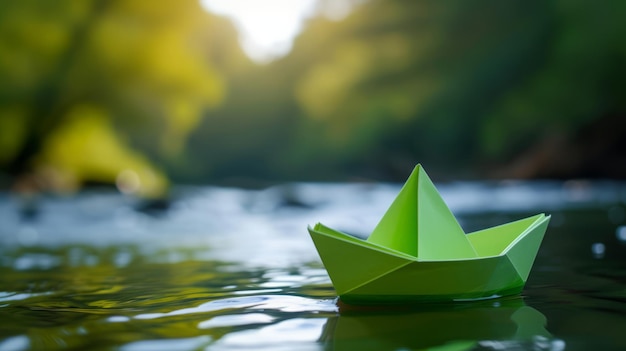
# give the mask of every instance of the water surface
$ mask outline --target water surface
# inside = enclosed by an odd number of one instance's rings
[[[259,191],[205,187],[177,189],[171,207],[148,206],[110,191],[88,191],[72,197],[44,197],[34,201],[0,193],[0,351],[15,350],[518,350],[626,350],[626,185],[620,183],[572,181],[564,183],[457,183],[440,185],[440,190],[467,232],[545,211],[553,216],[523,295],[470,303],[359,307],[340,303],[305,228],[318,221],[365,238],[399,190],[399,185],[345,184],[292,184]]]

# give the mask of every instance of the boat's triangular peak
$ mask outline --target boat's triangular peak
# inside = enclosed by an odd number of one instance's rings
[[[422,167],[418,164],[414,169],[398,195],[380,221],[368,239],[369,242],[399,251],[415,257],[419,260],[430,261],[466,258],[473,258],[478,256],[463,230]]]

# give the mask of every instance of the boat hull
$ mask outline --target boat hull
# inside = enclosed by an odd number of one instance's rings
[[[468,235],[498,235],[522,223],[526,228],[501,254],[492,256],[442,260],[423,260],[361,240],[319,224],[313,228],[309,228],[309,232],[338,294],[342,301],[355,304],[450,301],[477,300],[517,294],[522,291],[539,248],[549,221],[549,216],[540,215],[478,233]]]
[[[521,293],[525,283],[519,275],[510,260],[505,256],[491,258],[453,261],[435,262],[414,262],[341,294],[340,297],[344,302],[360,304],[390,302],[421,302],[474,300],[499,297]]]

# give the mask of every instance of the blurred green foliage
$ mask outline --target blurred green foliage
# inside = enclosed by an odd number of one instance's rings
[[[18,175],[29,170],[49,169],[44,178],[65,189],[89,181],[112,183],[119,172],[129,169],[138,174],[151,174],[153,178],[163,178],[160,171],[140,157],[129,156],[136,149],[150,157],[156,164],[165,165],[184,151],[185,140],[207,109],[215,106],[223,100],[225,80],[218,61],[211,58],[217,52],[228,54],[220,45],[235,45],[232,40],[224,43],[220,26],[227,25],[223,21],[215,20],[194,1],[164,1],[155,6],[152,2],[139,0],[125,1],[65,1],[53,2],[32,0],[2,3],[0,10],[0,75],[4,76],[0,89],[0,139],[3,145],[0,160],[6,170]],[[143,189],[148,192],[161,192],[164,184],[160,181]],[[93,135],[109,134],[110,125],[117,127],[113,136],[93,139]],[[99,122],[90,124],[81,119],[92,120],[94,113]],[[74,123],[80,123],[82,127],[67,127]],[[90,133],[94,127],[101,130]]]
[[[504,176],[585,176],[585,162],[597,158],[607,165],[599,176],[626,175],[612,170],[617,168],[605,154],[620,148],[613,145],[597,145],[598,139],[585,140],[583,148],[600,150],[595,154],[567,148],[580,141],[578,135],[590,125],[609,116],[625,117],[626,90],[620,82],[625,79],[626,27],[620,16],[626,9],[622,2],[614,1],[599,7],[585,2],[556,1],[532,3],[521,1],[502,2],[484,0],[471,2],[407,1],[370,1],[357,7],[345,20],[336,22],[321,18],[310,20],[290,55],[265,67],[255,68],[256,74],[234,82],[233,92],[218,110],[210,114],[192,137],[192,149],[213,155],[205,165],[221,176],[253,174],[263,174],[269,177],[332,179],[360,175],[383,179],[403,179],[415,163],[424,162],[439,175],[446,171],[449,178],[482,174],[495,174],[498,169],[517,162],[519,155],[538,145],[539,151],[529,157],[540,158],[547,140],[567,139],[566,145],[555,149],[546,164],[508,172]],[[577,167],[549,170],[554,158],[577,158]],[[212,138],[204,138],[210,128]],[[623,121],[619,130],[626,132]]]
[[[599,5],[584,1],[547,1],[541,2],[480,0],[471,2],[372,0],[360,4],[344,19],[336,22],[319,15],[309,20],[288,56],[265,65],[254,65],[239,48],[235,29],[229,21],[204,11],[196,1],[71,1],[27,0],[0,4],[0,168],[13,175],[44,169],[66,189],[91,181],[113,183],[120,172],[130,169],[141,179],[162,179],[143,190],[158,193],[166,187],[165,174],[176,181],[201,182],[235,179],[302,180],[348,179],[357,175],[381,179],[402,179],[416,162],[426,163],[434,172],[453,172],[451,177],[492,174],[510,164],[526,165],[537,157],[546,158],[535,167],[556,164],[562,172],[542,172],[530,169],[502,174],[509,176],[580,176],[582,166],[592,158],[606,165],[596,176],[626,176],[626,169],[613,172],[625,154],[614,155],[618,144],[584,136],[585,131],[608,117],[612,122],[602,127],[625,132],[626,78],[626,2],[612,0]],[[73,122],[97,114],[100,128],[110,131],[109,143],[90,141],[86,131],[74,127],[76,137],[64,135]],[[623,140],[623,132],[616,132],[608,139]],[[89,165],[98,159],[107,167]],[[87,146],[102,143],[102,150]]]

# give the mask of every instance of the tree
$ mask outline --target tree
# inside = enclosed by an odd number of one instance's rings
[[[125,150],[137,149],[160,162],[175,158],[182,152],[187,135],[199,121],[205,111],[219,104],[224,94],[224,79],[211,63],[214,59],[210,43],[219,39],[220,32],[215,23],[225,25],[201,9],[196,1],[161,1],[157,4],[146,0],[114,1],[79,1],[67,0],[54,2],[32,0],[4,3],[0,12],[0,44],[3,48],[0,54],[0,74],[7,78],[0,86],[0,124],[8,128],[0,129],[7,148],[0,159],[3,168],[17,175],[41,166],[35,156],[42,152],[42,146],[63,126],[80,118],[75,111],[94,111],[115,126],[119,141]],[[49,166],[55,166],[55,160],[48,157]],[[115,164],[117,160],[109,158],[108,163]]]

